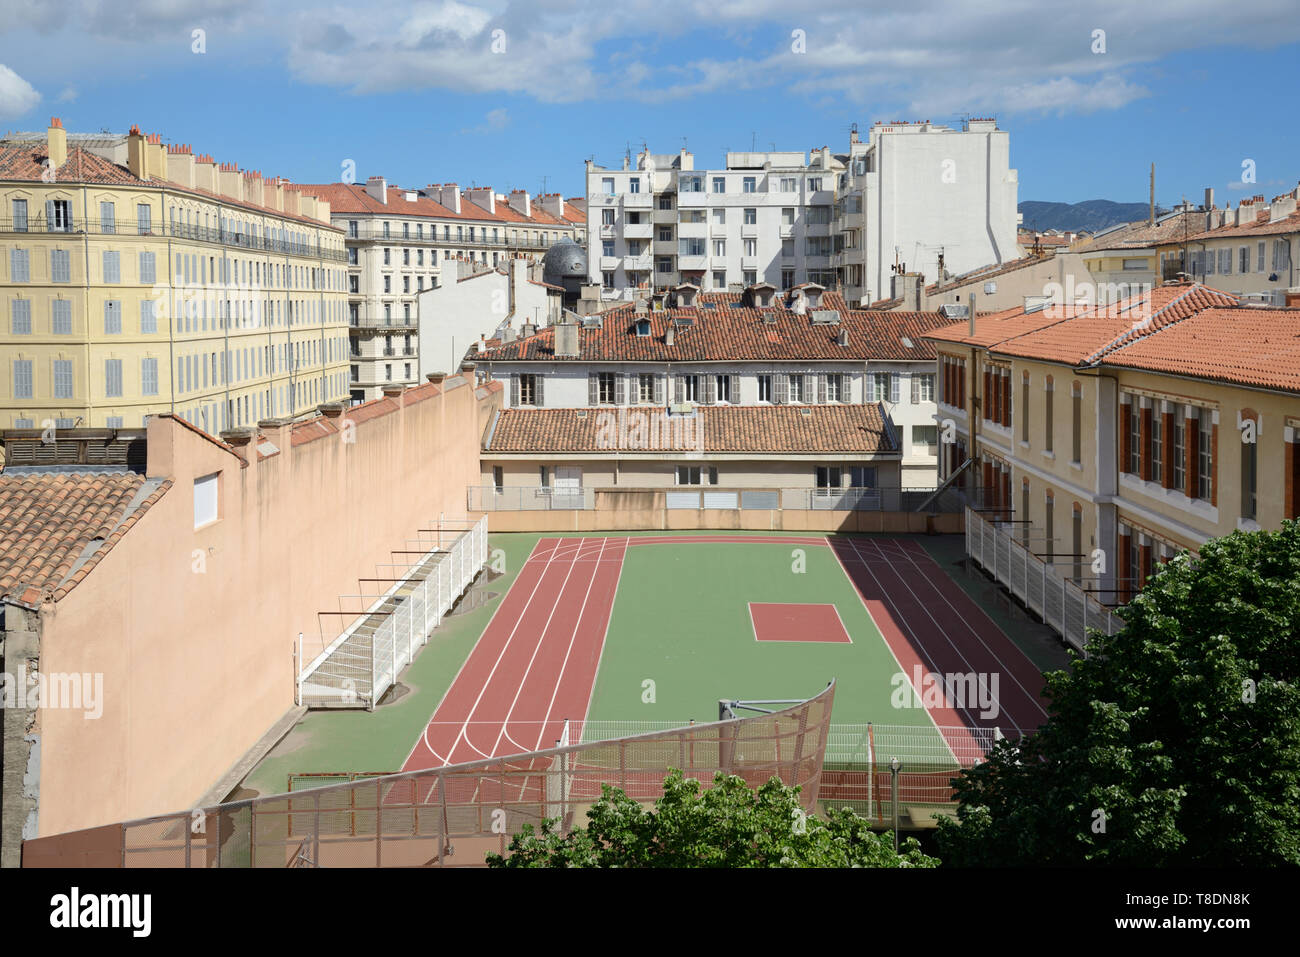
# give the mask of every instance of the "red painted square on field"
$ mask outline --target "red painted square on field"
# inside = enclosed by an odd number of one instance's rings
[[[832,643],[852,643],[834,604],[826,603],[769,603],[749,602],[749,608],[756,639],[761,642],[768,641],[819,642]]]

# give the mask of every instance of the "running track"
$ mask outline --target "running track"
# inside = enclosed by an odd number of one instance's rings
[[[972,744],[967,728],[1035,729],[1045,718],[1041,673],[915,541],[895,539],[723,535],[541,538],[403,765],[404,772],[553,747],[565,718],[582,719],[587,712],[627,547],[632,545],[714,543],[788,544],[831,547],[909,680],[917,664],[926,672],[998,675],[998,716],[982,718],[979,707],[940,706],[929,710],[955,752]]]

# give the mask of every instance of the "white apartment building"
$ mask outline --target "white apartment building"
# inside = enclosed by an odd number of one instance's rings
[[[1009,133],[999,130],[994,119],[969,119],[960,131],[928,122],[874,124],[865,143],[853,131],[845,168],[835,181],[833,270],[845,298],[854,305],[867,305],[891,297],[891,276],[896,272],[921,273],[929,283],[1021,257],[1017,235],[1019,222],[1017,170],[1009,168]]]
[[[727,152],[723,169],[695,170],[693,154],[684,150],[674,155],[642,152],[615,171],[587,161],[586,176],[589,279],[601,284],[605,298],[629,298],[633,289],[666,289],[681,283],[691,283],[703,290],[720,292],[766,282],[784,290],[809,281],[831,288],[836,278],[831,261],[835,178],[844,165],[824,147],[807,156],[800,152]]]
[[[586,223],[583,211],[556,193],[534,198],[525,189],[499,195],[492,187],[462,189],[456,184],[435,184],[418,190],[390,186],[383,177],[371,176],[365,184],[321,184],[301,187],[330,201],[332,223],[346,231],[350,341],[350,397],[355,403],[378,398],[386,385],[411,385],[420,380],[419,305],[421,293],[457,278],[441,279],[446,266],[473,262],[489,270],[519,255],[540,259],[546,250],[565,236],[574,239]],[[439,355],[433,365],[441,371],[443,357]]]

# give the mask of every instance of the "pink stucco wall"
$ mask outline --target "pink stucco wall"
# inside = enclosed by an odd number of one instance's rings
[[[233,451],[168,416],[149,421],[149,476],[169,476],[175,483],[83,581],[58,603],[42,609],[42,671],[104,673],[104,715],[88,721],[76,710],[41,711],[40,835],[188,808],[293,705],[295,638],[319,633],[317,612],[338,609],[338,595],[356,592],[357,584],[438,515],[465,516],[466,486],[477,483],[484,408],[500,402],[500,389],[476,391],[470,378],[458,376],[350,410],[332,422],[355,421],[354,443],[315,427],[265,431],[282,452],[261,461],[246,447],[247,464]],[[220,519],[195,530],[193,482],[220,472]]]

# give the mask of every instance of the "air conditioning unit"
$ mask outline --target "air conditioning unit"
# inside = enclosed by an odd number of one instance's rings
[[[946,318],[951,319],[964,318],[968,316],[968,306],[957,304],[942,304],[939,309],[941,315]]]

